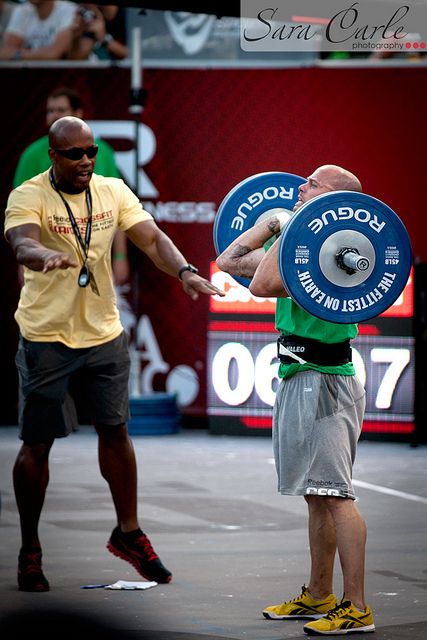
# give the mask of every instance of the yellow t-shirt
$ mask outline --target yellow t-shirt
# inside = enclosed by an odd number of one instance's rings
[[[46,342],[59,341],[72,348],[90,347],[112,340],[123,331],[116,304],[111,265],[111,247],[117,227],[125,231],[140,222],[154,219],[143,209],[139,200],[121,179],[105,177],[93,174],[90,184],[92,199],[92,229],[88,259],[88,265],[95,278],[100,295],[96,295],[89,286],[82,288],[77,283],[81,262],[77,241],[68,214],[59,194],[52,187],[49,180],[49,170],[29,180],[11,192],[6,208],[5,232],[14,227],[30,223],[36,224],[41,228],[41,243],[51,249],[67,253],[80,262],[78,268],[58,269],[45,273],[24,268],[24,283],[15,317],[22,335],[29,340]],[[63,194],[71,209],[84,240],[88,213],[84,192],[79,194]]]

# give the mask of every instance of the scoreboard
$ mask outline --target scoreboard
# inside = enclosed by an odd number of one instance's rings
[[[211,432],[229,434],[262,434],[271,428],[272,407],[280,380],[278,376],[277,341],[278,333],[275,329],[275,299],[253,297],[248,289],[211,263],[211,282],[226,291],[226,297],[213,296],[210,300],[210,313],[208,329],[208,390],[207,409]],[[414,433],[415,341],[412,334],[414,277],[411,271],[406,287],[395,303],[380,316],[359,324],[359,334],[351,343],[356,373],[366,390],[366,407],[363,432],[408,435]]]

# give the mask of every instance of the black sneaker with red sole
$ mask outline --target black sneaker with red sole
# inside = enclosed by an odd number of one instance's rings
[[[18,587],[20,591],[33,592],[44,592],[49,591],[49,583],[42,571],[42,552],[40,548],[32,548],[28,549],[21,549],[19,554],[18,565],[18,572],[17,576],[18,580]]]
[[[122,533],[118,526],[113,531],[107,545],[107,549],[116,556],[130,563],[137,571],[141,575],[148,580],[160,583],[169,583],[172,579],[172,573],[165,568],[154,550],[148,537],[140,529],[132,536]]]

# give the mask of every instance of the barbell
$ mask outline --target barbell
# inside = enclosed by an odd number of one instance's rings
[[[281,172],[266,172],[251,176],[236,185],[223,199],[214,221],[214,244],[217,255],[223,252],[236,238],[263,218],[272,214],[278,209],[288,211],[291,215],[278,240],[278,268],[284,287],[295,302],[309,313],[324,320],[336,323],[358,323],[380,315],[396,301],[406,285],[412,263],[412,253],[410,239],[403,222],[390,207],[375,197],[356,191],[335,191],[320,195],[305,203],[293,215],[292,210],[298,198],[298,187],[307,180],[297,175]],[[250,279],[234,277],[242,285],[249,286]]]

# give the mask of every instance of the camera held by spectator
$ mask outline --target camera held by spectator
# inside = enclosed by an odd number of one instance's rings
[[[87,7],[83,6],[81,6],[78,11],[78,13],[85,23],[89,23],[95,19],[96,15],[95,11]]]
[[[126,44],[119,41],[108,32],[108,23],[104,11],[104,7],[99,5],[83,3],[79,5],[75,18],[73,29],[74,33],[73,44],[69,57],[70,59],[79,60],[116,59],[122,59],[127,57],[128,53],[128,48]],[[115,8],[115,5],[107,5],[106,8]]]

